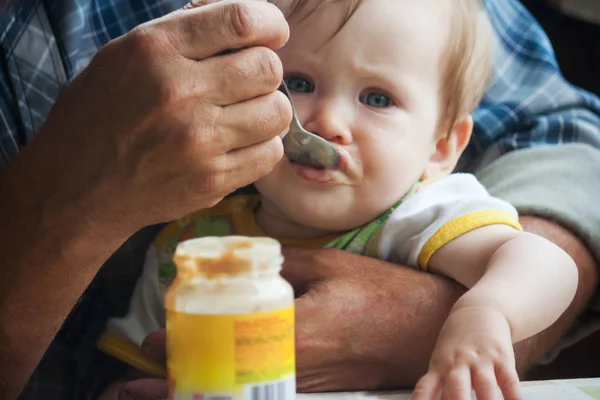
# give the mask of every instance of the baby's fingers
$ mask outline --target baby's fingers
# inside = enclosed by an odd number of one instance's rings
[[[443,389],[442,400],[467,400],[471,399],[471,372],[468,367],[462,365],[461,367],[455,368],[447,375]]]
[[[478,366],[472,367],[471,375],[473,388],[476,394],[477,400],[499,400],[498,391],[498,387],[496,375],[493,365],[489,364],[483,364]]]
[[[441,382],[440,378],[438,374],[433,372],[429,372],[419,380],[415,388],[411,397],[411,400],[437,400],[440,392],[441,386]]]
[[[523,400],[522,394],[518,376],[515,368],[508,366],[504,364],[498,364],[495,369],[498,384],[502,392],[503,396],[505,400]]]

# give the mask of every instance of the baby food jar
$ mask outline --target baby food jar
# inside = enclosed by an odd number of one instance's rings
[[[224,237],[208,237],[186,241],[178,245],[174,258],[177,269],[177,277],[165,295],[167,339],[167,362],[171,399],[176,400],[289,400],[295,398],[294,297],[292,286],[279,275],[283,261],[280,244],[271,238]]]

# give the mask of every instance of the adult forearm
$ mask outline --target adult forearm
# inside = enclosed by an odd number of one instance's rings
[[[102,230],[81,207],[81,203],[68,202],[66,198],[53,197],[52,182],[30,162],[26,151],[4,175],[0,183],[3,194],[0,199],[0,253],[2,257],[0,264],[0,354],[0,399],[16,398],[61,325],[102,264],[126,237],[116,235],[103,235]]]

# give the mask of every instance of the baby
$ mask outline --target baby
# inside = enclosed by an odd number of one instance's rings
[[[520,399],[512,344],[535,334],[552,324],[571,303],[577,284],[577,272],[573,259],[549,241],[522,231],[515,208],[489,195],[472,175],[451,173],[469,141],[473,126],[471,114],[481,99],[489,79],[495,38],[480,0],[350,0],[346,1],[322,1],[316,11],[306,14],[301,7],[288,11],[292,38],[279,54],[284,66],[285,79],[303,127],[330,141],[343,154],[340,170],[318,170],[294,164],[284,158],[269,175],[255,183],[260,196],[234,195],[210,210],[203,210],[166,226],[147,253],[145,268],[125,317],[111,320],[99,344],[100,348],[148,372],[157,372],[137,351],[146,334],[165,326],[163,294],[176,272],[171,258],[178,242],[195,237],[235,235],[275,237],[285,245],[334,247],[447,276],[470,289],[454,306],[441,332],[426,375],[418,382],[413,399],[430,400],[443,393],[446,399],[466,399],[473,387],[480,399],[494,399],[498,385],[507,400]]]

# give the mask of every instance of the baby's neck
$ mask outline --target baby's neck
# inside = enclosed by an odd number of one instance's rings
[[[290,220],[271,203],[263,199],[255,212],[255,216],[256,222],[263,232],[270,236],[277,238],[296,239],[307,239],[323,237],[334,232],[330,231],[316,229],[296,223]]]

